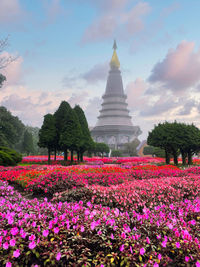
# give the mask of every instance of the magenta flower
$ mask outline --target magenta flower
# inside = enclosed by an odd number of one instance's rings
[[[158,263],[154,263],[153,267],[159,267],[159,264]]]
[[[20,255],[20,250],[18,249],[13,252],[13,257],[18,258]]]
[[[12,267],[12,263],[11,262],[7,262],[6,265],[6,267]]]
[[[16,227],[15,227],[10,230],[12,231],[10,231],[12,235],[16,235],[19,231],[20,230]]]
[[[85,229],[84,226],[81,226],[80,231],[83,232],[84,232]]]
[[[14,247],[16,243],[16,240],[15,239],[11,239],[10,242],[10,246],[13,246]]]
[[[8,241],[7,243],[6,241],[3,245],[4,250],[5,249],[8,249],[9,247]]]
[[[196,267],[200,267],[200,262],[198,260],[196,263]]]
[[[181,247],[179,242],[177,242],[175,243],[177,248],[180,248]]]
[[[185,260],[187,263],[190,259],[188,256],[185,256]]]
[[[49,233],[49,231],[47,229],[43,231],[43,236],[47,237]]]
[[[161,260],[162,259],[162,255],[160,254],[158,254],[158,259]]]
[[[59,228],[57,227],[54,228],[54,233],[57,234],[59,233]]]
[[[61,257],[61,253],[59,251],[56,256],[56,260],[59,261]]]
[[[123,243],[120,247],[120,248],[121,253],[124,249],[124,245]]]
[[[34,249],[36,246],[36,244],[34,240],[33,241],[29,243],[29,247],[30,249]]]
[[[29,240],[33,241],[34,239],[35,241],[35,237],[36,238],[34,234],[33,233],[30,237],[29,235]]]
[[[140,255],[144,255],[145,251],[144,247],[143,249],[142,247],[140,250]]]

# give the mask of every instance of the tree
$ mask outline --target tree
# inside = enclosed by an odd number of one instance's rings
[[[145,146],[143,150],[143,154],[146,155],[150,155],[162,158],[165,158],[165,151],[162,149],[158,147],[149,146]]]
[[[6,68],[9,64],[17,59],[18,58],[10,55],[8,56],[1,56],[0,59],[0,69]],[[0,39],[0,55],[9,45],[9,38],[7,37],[4,39]]]
[[[92,138],[89,130],[87,121],[85,115],[83,111],[79,105],[76,105],[74,108],[74,110],[78,118],[81,128],[82,134],[82,138],[80,146],[78,152],[78,160],[83,161],[83,153],[86,151],[90,150],[92,147],[94,142]]]
[[[122,157],[122,151],[120,150],[112,150],[111,155],[111,157]]]
[[[185,164],[186,162],[186,157],[188,157],[188,164],[192,164],[192,155],[197,152],[200,148],[200,130],[196,126],[192,125],[187,125],[183,123],[177,123],[176,121],[172,123],[167,122],[160,124],[154,127],[154,128],[149,134],[147,141],[148,145],[159,147],[165,150],[165,155],[166,163],[169,164],[170,162],[170,154],[172,154],[174,159],[174,164],[177,165],[178,163],[178,156],[181,151],[182,157],[182,163]]]
[[[20,141],[22,135],[23,135],[25,125],[18,119],[19,118],[14,116],[4,107],[0,107],[0,145],[7,146],[13,148],[15,148],[16,144]]]
[[[40,147],[44,147],[48,149],[48,164],[50,164],[50,161],[51,151],[56,149],[56,139],[57,135],[56,130],[55,117],[51,114],[46,114],[44,117],[43,125],[39,131],[39,140],[38,144]]]
[[[80,124],[77,116],[74,110],[70,107],[70,108],[63,121],[63,126],[61,129],[59,143],[60,147],[65,151],[68,149],[70,150],[71,154],[71,162],[73,162],[73,152],[75,151],[79,151],[82,143],[82,133]]]
[[[140,143],[140,142],[136,137],[132,142],[128,143],[127,142],[124,146],[124,153],[128,154],[130,156],[137,156],[137,148]]]
[[[108,145],[104,143],[95,143],[95,145],[94,152],[98,154],[101,153],[99,154],[103,157],[105,152],[107,154],[108,154],[110,150]]]
[[[65,162],[67,160],[67,156],[68,154],[66,146],[61,146],[60,139],[61,132],[63,132],[63,128],[64,128],[67,117],[68,117],[69,111],[71,109],[70,105],[66,101],[62,101],[59,107],[54,114],[55,119],[56,131],[56,150],[64,151],[64,158]],[[56,152],[55,153],[56,155]]]
[[[26,130],[25,129],[24,136],[22,144],[22,148],[23,152],[24,152],[29,155],[29,154],[34,152],[33,143],[33,138],[31,133]]]
[[[1,88],[3,83],[6,79],[6,77],[1,74],[0,75],[0,88]]]

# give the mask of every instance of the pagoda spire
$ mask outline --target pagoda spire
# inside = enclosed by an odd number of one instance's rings
[[[115,68],[119,69],[120,65],[120,64],[116,51],[117,47],[116,40],[114,40],[113,49],[114,50],[113,53],[110,63],[110,65],[111,69],[115,69]]]

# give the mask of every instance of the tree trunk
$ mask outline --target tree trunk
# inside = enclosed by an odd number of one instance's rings
[[[55,147],[54,154],[54,161],[56,161],[56,155],[57,151]]]
[[[178,165],[178,160],[177,151],[175,150],[174,149],[173,154],[174,164],[177,165]]]
[[[166,148],[165,149],[165,158],[166,164],[170,164],[170,154]]]
[[[188,153],[188,165],[192,165],[193,164],[192,159],[192,152],[190,150]]]
[[[67,161],[68,157],[68,151],[66,149],[64,152],[64,161]]]
[[[48,165],[52,164],[51,163],[51,151],[49,147],[48,149]]]
[[[73,150],[71,150],[71,164],[73,161]]]
[[[77,151],[77,160],[79,163],[80,159],[80,151]]]
[[[182,161],[182,165],[186,165],[186,161],[187,153],[185,151],[181,150]]]
[[[80,155],[80,161],[83,162],[83,152],[81,152]]]

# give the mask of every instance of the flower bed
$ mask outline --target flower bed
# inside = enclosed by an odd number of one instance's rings
[[[177,178],[175,183],[168,181],[163,185],[162,180],[154,179],[158,189],[154,190],[154,184],[146,198],[147,199],[151,196],[149,208],[144,206],[141,199],[150,182],[145,180],[143,184],[139,183],[134,187],[135,202],[144,207],[139,211],[129,204],[130,198],[123,199],[125,209],[121,211],[117,208],[106,207],[89,202],[85,206],[82,201],[71,203],[53,203],[48,201],[28,200],[24,198],[5,182],[0,182],[0,262],[2,266],[15,266],[19,264],[25,266],[41,266],[45,265],[56,266],[129,266],[180,266],[200,266],[200,241],[199,237],[200,227],[200,200],[194,188],[199,186],[198,179],[194,178],[190,185],[190,179]],[[188,186],[192,193],[192,199],[182,198],[182,193],[176,194],[181,189],[183,193]],[[122,193],[128,185],[126,191],[130,192],[131,187],[127,184],[123,186]],[[107,197],[103,188],[98,188],[102,193],[102,197]],[[117,191],[116,187],[111,187],[113,194]],[[162,191],[169,186],[169,190]],[[158,194],[162,195],[160,200]]]

